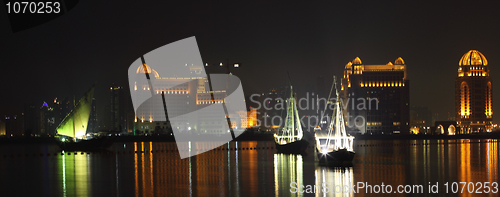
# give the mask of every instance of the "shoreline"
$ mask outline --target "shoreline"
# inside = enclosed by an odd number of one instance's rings
[[[496,132],[492,133],[467,134],[453,135],[406,135],[402,134],[392,135],[354,135],[355,140],[443,140],[466,139],[500,139],[500,132]],[[159,142],[175,142],[175,137],[172,135],[160,135],[138,136],[126,135],[128,136],[113,136],[105,137],[114,142],[142,142],[146,141]],[[53,137],[0,137],[0,146],[3,144],[21,144],[44,143],[56,143],[56,139]],[[273,134],[267,133],[249,133],[245,132],[232,141],[274,141]]]

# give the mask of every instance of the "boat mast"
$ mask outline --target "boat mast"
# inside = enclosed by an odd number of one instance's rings
[[[293,89],[290,78],[288,71],[287,72],[288,79],[290,86],[290,93],[291,93],[290,97],[289,104],[291,108],[289,109],[291,109],[287,114],[287,116],[291,116],[291,132],[289,134],[289,141],[294,141],[295,123],[294,117],[295,105],[295,101],[293,93]]]

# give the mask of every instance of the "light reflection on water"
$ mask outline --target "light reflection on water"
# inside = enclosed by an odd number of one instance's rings
[[[52,155],[59,150],[54,145],[2,145],[0,151],[0,195],[5,196],[21,195],[62,196],[252,196],[372,196],[363,190],[359,193],[342,188],[344,185],[351,186],[361,182],[373,185],[392,185],[394,191],[398,185],[417,184],[425,186],[424,194],[414,196],[428,196],[427,187],[429,182],[441,184],[439,197],[445,195],[443,184],[447,182],[498,182],[498,142],[482,140],[419,140],[363,141],[359,140],[356,145],[370,145],[355,147],[356,154],[353,167],[329,167],[319,166],[315,160],[314,151],[309,149],[309,155],[292,155],[275,153],[273,142],[232,142],[214,150],[189,158],[181,160],[178,153],[174,151],[175,143],[165,142],[151,142],[115,143],[112,148],[113,153],[91,154]],[[298,191],[306,191],[306,187],[317,187],[314,194],[296,192],[291,186],[306,186]],[[457,196],[477,196],[478,194],[463,193]],[[327,193],[321,189],[326,183],[329,189]],[[199,144],[192,144],[193,152]],[[406,194],[393,194],[393,196],[406,196]],[[495,194],[481,194],[487,196],[498,196]]]

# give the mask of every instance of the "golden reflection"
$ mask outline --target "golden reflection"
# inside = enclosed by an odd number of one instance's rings
[[[470,161],[471,157],[471,151],[470,140],[468,139],[464,139],[460,145],[460,157],[461,161],[458,165],[460,166],[460,170],[458,178],[460,182],[470,182],[471,180],[471,165]]]
[[[151,195],[154,194],[154,190],[153,177],[153,154],[152,149],[153,151],[152,143],[150,140],[149,145],[149,165],[150,170],[149,177],[149,186],[148,190],[151,192],[149,192]]]
[[[256,141],[249,141],[247,142],[240,142],[239,145],[246,150],[238,151],[240,155],[243,169],[241,170],[242,184],[245,187],[242,187],[242,192],[251,196],[259,196],[259,188],[257,184],[254,184],[259,182],[258,177],[258,155],[256,150],[250,150],[250,148],[254,148],[258,146]]]
[[[318,189],[315,193],[315,196],[343,196],[341,197],[350,196],[354,196],[354,192],[349,188],[356,184],[353,179],[353,167],[321,167],[317,166],[315,172],[315,180],[316,180],[315,184]]]
[[[278,196],[291,194],[289,195],[294,196],[299,196],[303,195],[299,192],[292,192],[292,186],[295,185],[297,186],[304,185],[303,178],[303,159],[301,155],[287,154],[283,154],[274,154],[274,161],[275,195]]]
[[[90,190],[90,188],[88,184],[89,182],[89,178],[90,174],[88,173],[89,169],[88,163],[87,162],[89,161],[86,155],[73,155],[75,161],[74,166],[75,164],[75,188],[76,192],[75,192],[77,196],[90,196],[89,188]]]
[[[456,182],[498,182],[498,144],[497,140],[409,140],[395,141],[394,144],[406,144],[402,146],[371,147],[358,150],[354,167],[318,167],[316,162],[300,155],[275,154],[270,150],[252,149],[261,146],[261,142],[240,142],[223,145],[228,148],[236,148],[240,150],[213,150],[182,160],[177,152],[160,153],[150,150],[173,150],[175,143],[137,142],[127,148],[138,152],[136,154],[96,155],[67,154],[57,157],[58,171],[57,177],[61,182],[59,196],[88,196],[93,195],[105,186],[113,193],[114,187],[93,181],[103,177],[102,172],[120,172],[119,176],[105,176],[112,178],[116,177],[117,191],[120,195],[135,183],[135,191],[124,195],[139,196],[288,196],[309,196],[305,193],[300,193],[299,189],[304,192],[308,186],[318,186],[314,196],[355,196],[351,190],[342,191],[344,185],[355,185],[359,182],[374,185],[379,184],[392,185],[394,191],[399,184],[423,184],[439,182],[440,184]],[[111,171],[107,168],[91,169],[91,164],[97,161],[111,162],[128,161],[122,165],[114,165],[117,169]],[[328,194],[321,189],[323,185],[328,186]],[[371,196],[362,190],[358,196]],[[442,185],[439,190],[441,195],[445,191]],[[475,196],[472,194],[464,193],[460,196]],[[119,158],[115,160],[103,159],[108,157]],[[298,188],[301,184],[305,187]],[[127,178],[135,178],[134,181]]]
[[[498,155],[497,142],[490,142],[488,143],[487,144],[486,154],[487,156],[487,174],[489,175],[487,180],[490,182],[493,182],[499,180],[494,177],[498,177],[498,167],[497,169],[498,161]]]
[[[62,184],[62,196],[90,196],[91,192],[90,177],[90,168],[89,164],[91,159],[86,155],[78,155],[76,154],[66,155],[66,153],[60,157],[62,158],[58,158],[58,162],[61,167],[61,173],[59,173]]]
[[[138,197],[139,195],[139,186],[138,179],[139,181],[138,176],[138,165],[137,146],[137,142],[134,142],[134,153],[135,151],[134,158],[134,166],[135,174],[134,172],[135,178],[135,196]]]

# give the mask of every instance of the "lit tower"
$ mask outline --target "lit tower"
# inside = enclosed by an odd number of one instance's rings
[[[462,56],[459,62],[458,75],[455,81],[455,100],[456,118],[457,124],[460,128],[460,134],[466,134],[476,132],[491,132],[492,114],[492,95],[491,78],[489,75],[488,63],[483,54],[476,50],[470,50]]]

